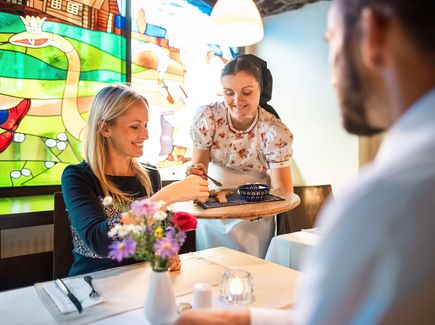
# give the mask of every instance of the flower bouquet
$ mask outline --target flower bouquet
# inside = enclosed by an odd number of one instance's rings
[[[173,212],[172,207],[167,205],[163,202],[155,202],[149,199],[141,199],[132,202],[129,211],[123,213],[123,220],[128,219],[133,224],[118,224],[109,230],[109,236],[114,239],[113,243],[109,246],[109,256],[119,261],[129,257],[133,257],[137,260],[149,261],[154,271],[163,272],[169,269],[171,258],[176,255],[186,239],[186,231],[196,229],[197,222],[195,217],[185,212]],[[111,202],[110,198],[106,203]]]

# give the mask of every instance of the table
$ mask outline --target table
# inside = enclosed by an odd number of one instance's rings
[[[301,262],[307,251],[316,245],[320,237],[319,231],[315,229],[308,229],[297,232],[281,235],[273,237],[268,248],[265,259],[267,260],[296,270],[300,270]]]
[[[292,209],[296,207],[300,204],[300,199],[295,193],[289,193],[279,190],[271,190],[271,194],[285,199],[283,201],[261,202],[249,204],[205,209],[194,204],[193,201],[179,202],[173,204],[174,210],[187,212],[201,219],[228,219],[232,218],[243,219],[257,219],[261,217],[269,217]]]
[[[213,287],[213,308],[239,308],[220,301],[218,291],[218,286],[224,270],[230,268],[235,268],[247,270],[252,274],[255,285],[255,301],[248,306],[287,309],[291,307],[295,300],[295,292],[301,273],[252,256],[222,247],[181,255],[182,265],[181,271],[170,273],[177,302],[191,302],[194,283],[208,281]],[[72,324],[84,323],[80,317],[92,315],[95,307],[105,305],[106,310],[114,307],[113,314],[99,319],[85,319],[90,322],[100,324],[143,324],[145,320],[143,314],[143,304],[148,285],[150,268],[148,263],[137,264],[93,273],[94,284],[106,300],[104,303],[84,310],[82,314],[75,313],[67,314],[71,316],[67,323]],[[0,311],[2,321],[6,324],[55,324],[56,322],[38,296],[35,286],[0,293]],[[136,308],[131,308],[123,312],[115,310],[118,305],[123,302],[136,304]],[[198,262],[208,263],[206,268],[198,268]]]

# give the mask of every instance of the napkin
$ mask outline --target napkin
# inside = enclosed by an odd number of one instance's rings
[[[63,279],[63,281],[69,289],[77,298],[80,302],[83,308],[84,309],[94,305],[99,304],[106,300],[101,296],[97,298],[92,298],[88,296],[91,291],[90,285],[86,283],[82,277],[78,278],[73,278]],[[76,308],[69,298],[56,286],[54,282],[49,282],[43,285],[44,289],[59,309],[62,314],[73,312],[78,310]]]

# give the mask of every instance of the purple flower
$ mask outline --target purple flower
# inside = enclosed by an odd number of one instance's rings
[[[187,236],[185,232],[181,231],[183,232],[179,232],[177,236],[177,241],[181,246],[185,241]]]
[[[166,237],[174,240],[180,245],[182,245],[185,241],[187,236],[185,232],[184,231],[180,231],[176,226],[168,226],[167,228]]]
[[[173,239],[175,239],[176,234],[176,230],[174,226],[168,226],[167,228],[166,237]]]
[[[159,209],[159,205],[155,202],[151,200],[146,198],[147,199],[133,201],[131,205],[131,210],[136,214],[141,216],[150,217]]]
[[[160,256],[163,259],[168,259],[179,251],[179,246],[177,242],[173,239],[172,238],[164,237],[156,242],[153,246],[153,249],[156,255]]]
[[[130,256],[133,255],[136,249],[136,243],[133,238],[128,237],[122,241],[116,241],[112,243],[109,247],[109,256],[114,259],[115,259],[119,262],[120,262],[125,258]]]

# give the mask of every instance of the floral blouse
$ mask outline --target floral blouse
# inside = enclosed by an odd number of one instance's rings
[[[224,167],[242,171],[255,171],[264,173],[270,168],[277,168],[289,166],[292,153],[292,134],[286,126],[272,114],[260,107],[257,116],[251,125],[245,130],[236,130],[232,125],[229,113],[223,102],[217,102],[212,104],[200,107],[197,112],[190,130],[194,146],[199,149],[205,150],[210,149],[210,156],[211,162]]]

